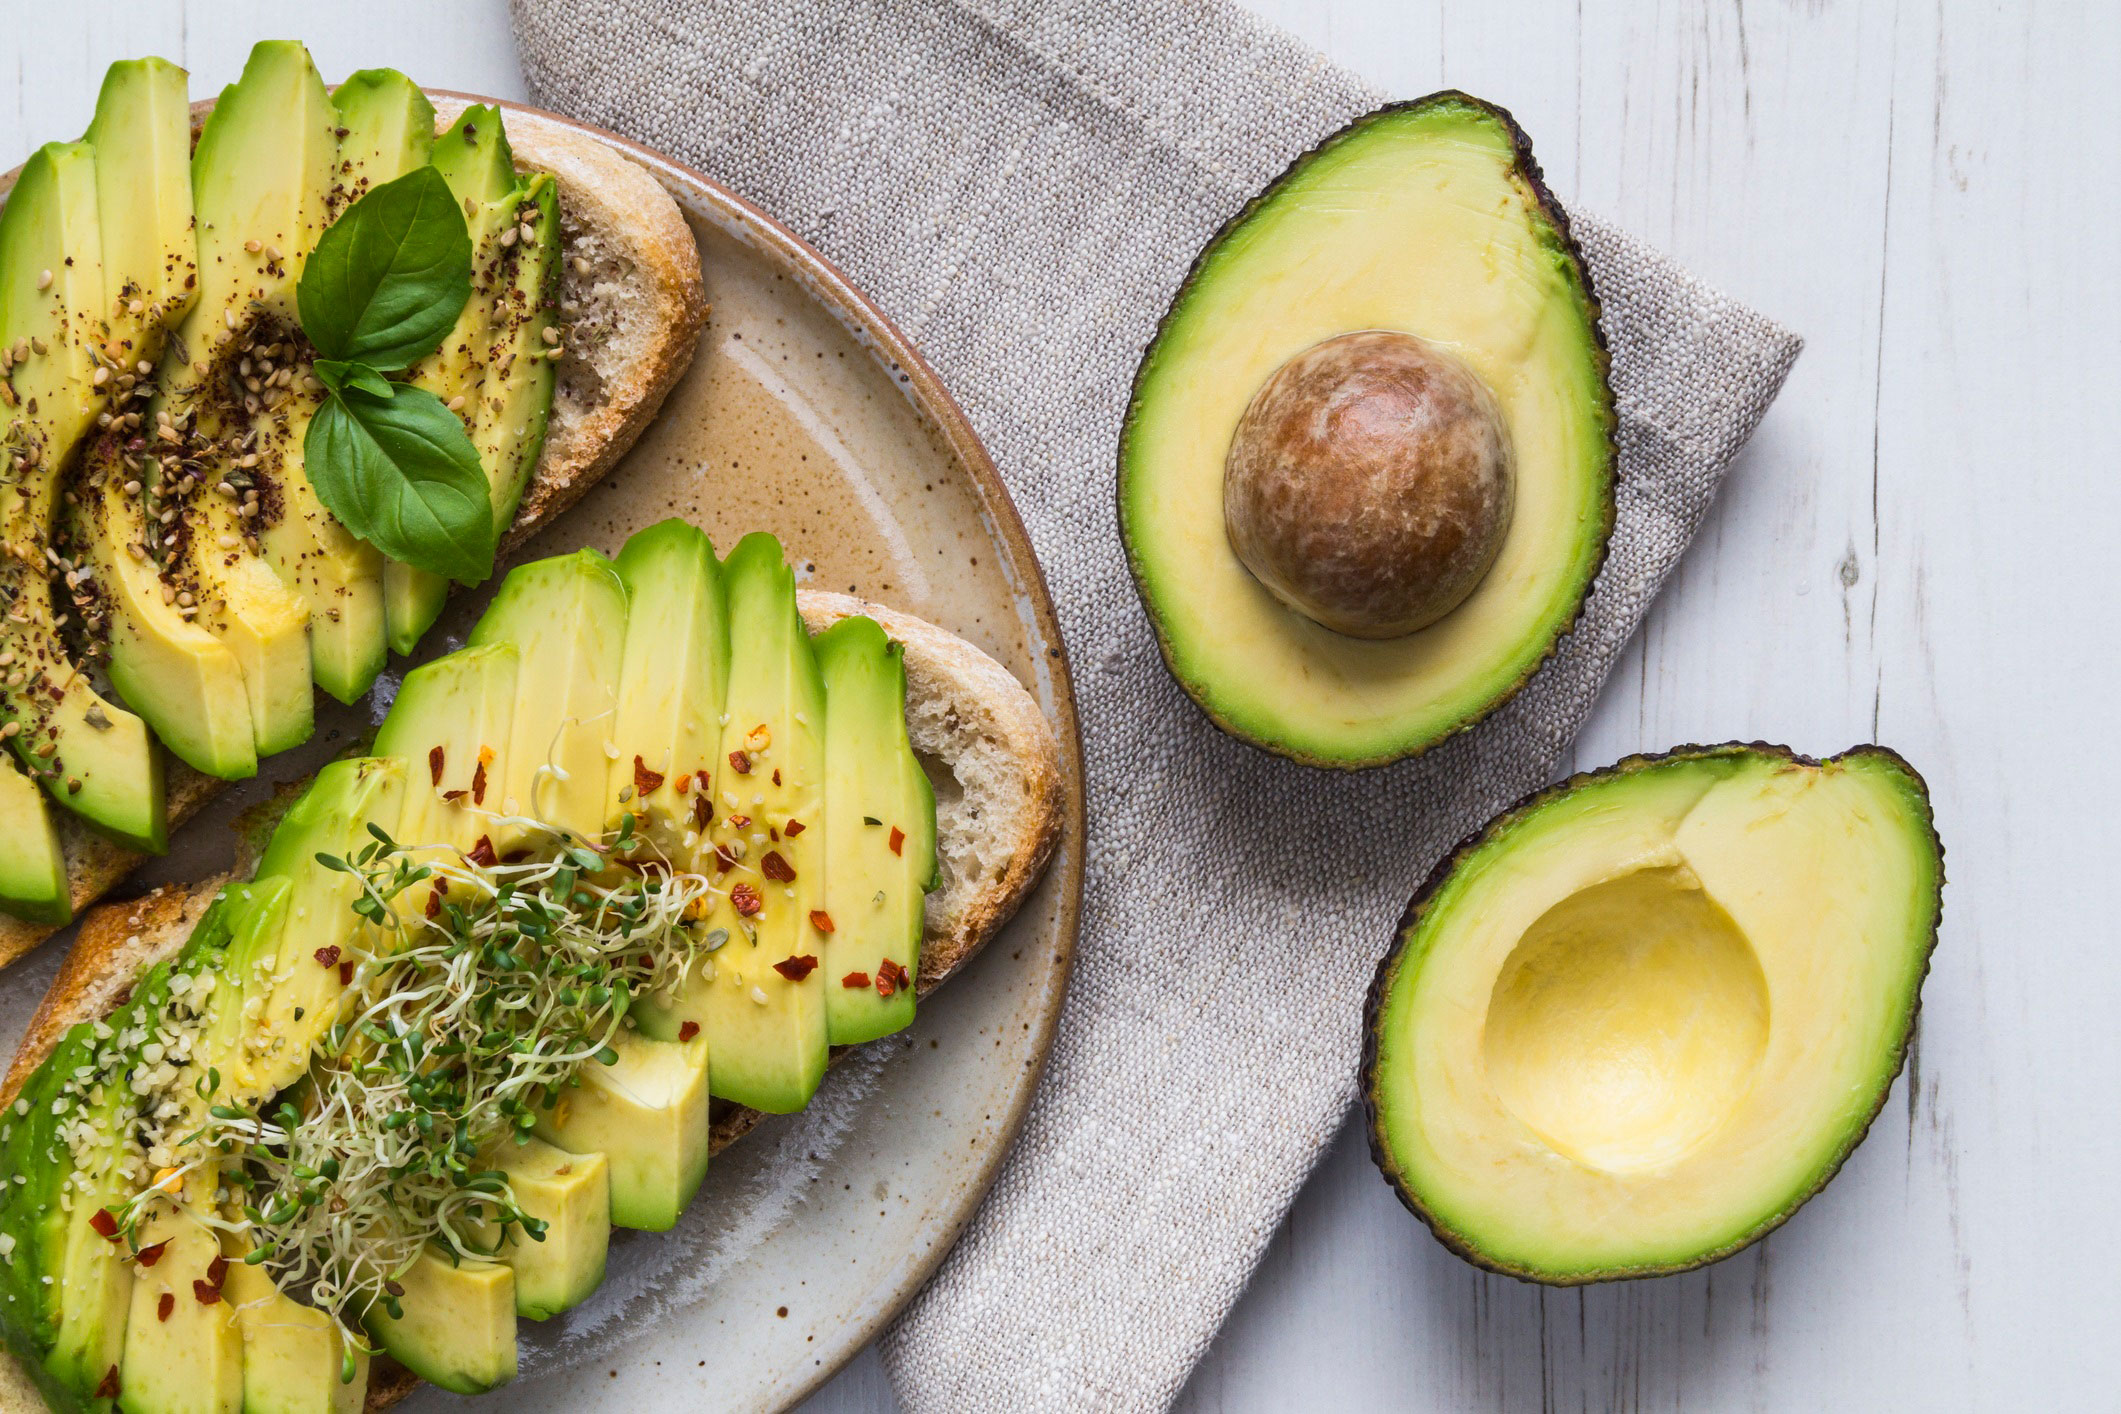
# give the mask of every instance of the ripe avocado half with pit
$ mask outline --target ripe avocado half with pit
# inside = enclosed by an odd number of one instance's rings
[[[1614,414],[1596,302],[1565,216],[1543,186],[1526,137],[1503,110],[1450,91],[1361,117],[1302,157],[1226,225],[1197,259],[1140,363],[1120,439],[1118,489],[1121,530],[1137,585],[1172,674],[1218,726],[1248,742],[1308,764],[1360,768],[1418,753],[1477,721],[1518,690],[1574,621],[1604,553],[1613,515]],[[1240,561],[1225,530],[1225,460],[1241,418],[1264,383],[1292,358],[1332,338],[1365,330],[1401,331],[1457,356],[1492,395],[1514,451],[1515,507],[1493,562],[1464,599],[1435,623],[1395,638],[1369,639],[1341,635],[1283,605]]]
[[[1734,1253],[1780,1224],[1829,1180],[1867,1130],[1903,1060],[1938,924],[1944,867],[1923,781],[1902,758],[1874,745],[1816,762],[1772,746],[1723,745],[1630,759],[1536,795],[1499,817],[1444,861],[1412,904],[1370,991],[1363,1083],[1373,1155],[1403,1200],[1454,1251],[1488,1269],[1556,1285],[1680,1272]]]

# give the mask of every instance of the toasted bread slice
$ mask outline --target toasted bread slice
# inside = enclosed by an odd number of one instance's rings
[[[553,410],[543,453],[501,549],[505,553],[542,529],[607,474],[642,432],[691,361],[707,312],[697,244],[674,200],[648,172],[599,140],[537,113],[510,108],[505,121],[518,167],[552,173],[560,193],[564,261],[562,299],[578,311],[567,318],[567,350],[559,365]],[[73,906],[77,912],[112,888],[141,858],[62,812],[59,822]],[[225,786],[173,760],[168,765],[167,802],[171,826],[182,823]],[[6,967],[55,931],[54,927],[0,915],[0,968]],[[468,100],[436,94],[438,132],[454,122]],[[195,129],[211,106],[194,105]]]
[[[842,594],[804,590],[798,594],[805,622],[814,633],[846,616],[865,613],[906,646],[908,734],[936,789],[940,883],[927,899],[917,990],[924,997],[959,969],[1012,918],[1038,881],[1060,835],[1064,795],[1057,741],[1038,704],[1007,670],[978,648],[923,620]],[[190,887],[166,886],[135,901],[102,905],[88,912],[0,1087],[2,1108],[73,1024],[114,1011],[146,968],[179,950],[226,875]],[[418,1380],[387,1360],[378,1360],[372,1377],[367,1409],[385,1409],[410,1393]],[[717,1153],[755,1126],[758,1112],[716,1101],[710,1149]],[[39,1409],[40,1398],[11,1358],[0,1359],[0,1410]]]

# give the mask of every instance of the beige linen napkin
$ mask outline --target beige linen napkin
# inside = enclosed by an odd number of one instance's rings
[[[1600,220],[1575,221],[1601,298],[1622,422],[1618,518],[1610,554],[1581,623],[1527,689],[1483,726],[1420,760],[1351,777],[1293,767],[1220,736],[1167,678],[1128,576],[1115,523],[1115,436],[1136,359],[1190,260],[1210,233],[1295,155],[1385,97],[1264,24],[1219,3],[1010,4],[1000,0],[857,0],[759,5],[746,0],[515,0],[521,56],[536,101],[664,149],[765,207],[844,269],[923,347],[995,455],[1041,555],[1069,642],[1083,714],[1091,818],[1085,922],[1073,988],[1037,1104],[991,1195],[931,1284],[886,1337],[885,1356],[900,1398],[913,1411],[1147,1409],[1169,1402],[1212,1337],[1354,1096],[1363,991],[1409,893],[1445,849],[1507,802],[1548,782],[1610,666],[1701,521],[1725,467],[1777,392],[1799,340]]]

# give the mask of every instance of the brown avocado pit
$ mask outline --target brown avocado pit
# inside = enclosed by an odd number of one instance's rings
[[[1404,331],[1368,330],[1332,337],[1295,355],[1268,377],[1241,417],[1227,455],[1223,495],[1226,534],[1241,563],[1281,602],[1332,631],[1369,640],[1401,637],[1437,622],[1465,600],[1493,564],[1508,529],[1514,500],[1515,464],[1507,424],[1492,393],[1462,358],[1435,344]]]

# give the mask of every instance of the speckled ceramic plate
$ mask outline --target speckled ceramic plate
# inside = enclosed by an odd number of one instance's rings
[[[717,1159],[676,1232],[616,1234],[607,1281],[587,1305],[553,1322],[523,1325],[522,1380],[490,1401],[517,1411],[616,1409],[752,1410],[793,1404],[869,1341],[925,1281],[983,1195],[1022,1119],[1050,1045],[1074,947],[1082,868],[1081,765],[1072,696],[1058,627],[1033,552],[993,464],[937,377],[891,323],[821,257],[755,207],[667,158],[598,131],[658,177],[685,210],[701,249],[712,315],[690,371],[618,470],[522,553],[527,558],[593,544],[610,552],[634,529],[675,513],[699,523],[723,549],[753,528],[777,533],[806,581],[904,608],[959,633],[1006,664],[1042,703],[1059,736],[1069,797],[1064,836],[1042,883],[1010,927],[927,1002],[909,1032],[862,1048],[835,1067],[805,1114],[768,1120]],[[193,880],[227,865],[230,818],[271,789],[262,779],[225,795],[183,833],[152,875]],[[0,1048],[10,1053],[60,955],[56,944],[0,976]],[[311,771],[374,714],[320,701],[318,740],[268,768],[281,780]],[[454,606],[427,648],[428,657],[456,644],[482,605],[477,595]],[[402,1407],[419,1410],[456,1402],[430,1388]]]

